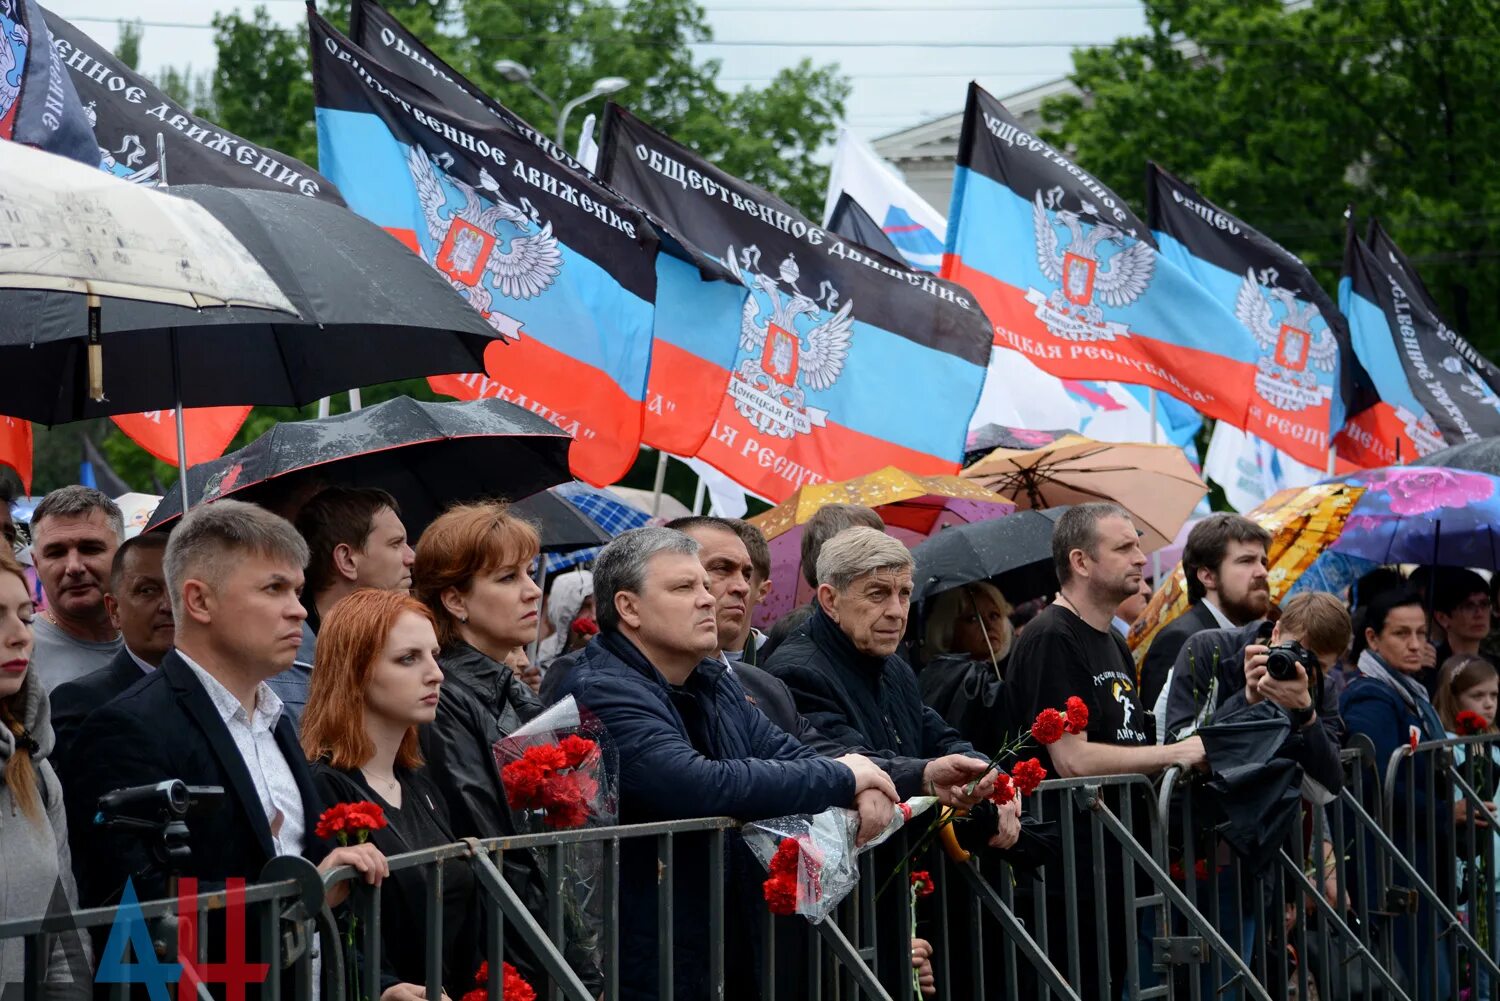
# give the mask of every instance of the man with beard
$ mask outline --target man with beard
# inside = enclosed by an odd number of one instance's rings
[[[1054,566],[1060,585],[1060,596],[1029,623],[1013,645],[1004,692],[1005,715],[1012,733],[1024,733],[1042,709],[1064,709],[1070,696],[1081,698],[1088,708],[1088,724],[1081,734],[1065,734],[1053,744],[1036,748],[1035,755],[1050,776],[1066,778],[1127,773],[1153,774],[1173,765],[1201,768],[1206,760],[1201,739],[1195,736],[1165,747],[1153,744],[1141,702],[1136,698],[1134,665],[1123,638],[1111,627],[1118,605],[1141,590],[1145,562],[1137,530],[1124,508],[1112,503],[1088,503],[1069,508],[1055,525],[1052,543]],[[1095,885],[1091,829],[1086,815],[1076,816],[1071,850],[1079,916],[1102,912],[1110,924],[1107,968],[1085,963],[1081,982],[1073,985],[1080,997],[1100,997],[1103,978],[1109,975],[1114,997],[1120,995],[1127,948],[1133,948],[1134,917],[1128,914],[1118,874],[1125,863],[1106,837],[1103,885]],[[1034,893],[1046,892],[1049,952],[1056,968],[1067,971],[1070,940],[1066,921],[1065,880],[1050,877],[1038,883],[1023,880],[1018,887],[1018,913],[1031,914]],[[1070,808],[1070,798],[1052,796],[1043,811],[1051,818]],[[1020,996],[1038,994],[1023,984]]]
[[[73,485],[50,492],[34,510],[31,522],[33,560],[46,597],[46,609],[36,616],[34,663],[47,692],[108,665],[122,649],[121,635],[110,619],[104,598],[112,562],[123,536],[123,516],[116,503],[96,488]]]
[[[1150,644],[1141,668],[1139,697],[1143,705],[1153,707],[1168,683],[1169,674],[1188,638],[1202,630],[1238,628],[1265,617],[1270,607],[1268,564],[1269,533],[1250,519],[1238,514],[1216,513],[1200,521],[1190,533],[1182,556],[1190,606],[1181,616],[1161,629]]]

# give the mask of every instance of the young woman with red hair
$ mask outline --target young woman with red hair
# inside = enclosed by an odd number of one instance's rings
[[[437,712],[444,676],[435,659],[439,649],[431,611],[405,593],[366,588],[341,599],[322,620],[308,700],[301,727],[301,741],[326,804],[373,801],[381,807],[389,824],[369,837],[383,853],[392,856],[455,842],[442,795],[424,771],[417,727],[430,723]],[[419,985],[426,983],[424,938],[430,894],[424,868],[393,871],[382,886],[382,1001],[404,1001],[423,997]],[[474,875],[466,862],[457,861],[444,864],[442,929],[445,945],[442,981],[456,997],[471,980],[480,960],[479,908]]]

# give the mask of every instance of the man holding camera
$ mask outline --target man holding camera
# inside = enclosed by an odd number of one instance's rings
[[[1347,610],[1333,595],[1308,591],[1288,600],[1277,623],[1259,622],[1235,628],[1207,630],[1190,637],[1175,663],[1167,703],[1165,736],[1168,742],[1185,738],[1202,725],[1263,700],[1280,706],[1289,715],[1293,729],[1279,755],[1301,763],[1305,773],[1333,792],[1342,784],[1339,751],[1343,726],[1339,715],[1338,696],[1325,677],[1348,646],[1352,629]]]

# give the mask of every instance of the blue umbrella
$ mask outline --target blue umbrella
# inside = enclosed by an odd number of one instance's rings
[[[1332,547],[1334,551],[1384,564],[1398,563],[1500,569],[1500,478],[1482,473],[1442,467],[1390,467],[1361,473],[1350,481],[1367,487],[1347,518],[1342,534]]]
[[[563,497],[611,537],[617,536],[628,530],[646,525],[652,519],[649,514],[632,506],[608,490],[595,488],[576,482],[557,485],[551,492]],[[545,572],[549,575],[592,561],[602,547],[596,546],[564,553],[546,553]]]

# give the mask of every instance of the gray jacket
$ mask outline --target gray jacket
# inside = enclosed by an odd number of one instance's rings
[[[35,749],[32,756],[44,814],[36,823],[26,815],[10,788],[0,781],[0,922],[77,909],[77,896],[67,835],[66,811],[61,787],[49,759],[55,745],[48,698],[35,671],[28,671],[20,691],[10,701]],[[91,993],[91,959],[86,936],[72,931],[52,936],[42,997],[49,999],[88,999]],[[9,1001],[23,996],[24,947],[22,939],[5,939],[0,947],[0,998]],[[0,726],[0,769],[8,764],[21,739],[7,726]]]

